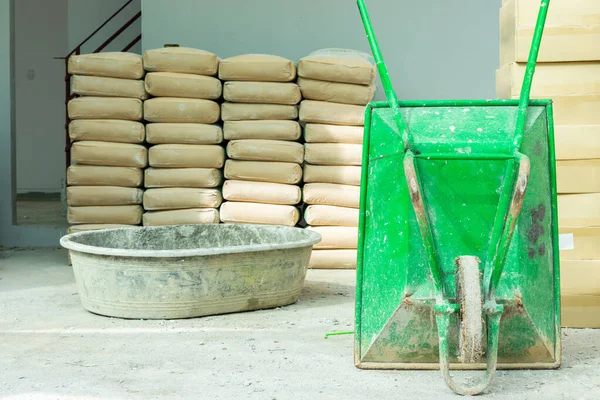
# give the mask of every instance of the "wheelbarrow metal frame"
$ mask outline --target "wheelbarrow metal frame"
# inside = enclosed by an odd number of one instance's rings
[[[559,253],[555,252],[553,256],[554,294],[556,300],[554,304],[556,345],[555,352],[557,361],[548,363],[543,362],[529,363],[498,363],[498,369],[552,369],[560,367],[562,354],[561,338],[560,283]],[[357,290],[355,306],[355,321],[356,325],[354,359],[356,366],[365,369],[421,369],[434,370],[440,368],[438,364],[432,363],[386,363],[361,361],[361,352],[358,345],[361,341],[362,311],[362,291]],[[396,104],[401,108],[432,107],[464,107],[487,106],[503,106],[518,107],[520,100],[493,99],[495,100],[452,100],[400,101]],[[360,196],[361,211],[359,215],[359,224],[356,285],[357,289],[363,287],[363,267],[365,231],[365,205],[367,201],[367,188],[369,180],[369,173],[367,168],[363,168],[361,172],[361,189]],[[363,144],[362,166],[368,165],[371,136],[369,130],[374,109],[383,108],[389,108],[388,102],[379,101],[370,103],[367,107],[365,113],[365,132]],[[549,165],[551,184],[551,203],[557,205],[555,150],[554,124],[548,123],[549,152]],[[535,106],[545,107],[550,123],[553,119],[553,106],[551,100],[541,99],[533,99],[529,101],[529,106]],[[485,369],[485,363],[467,364],[456,364],[452,363],[449,368],[464,370]],[[558,236],[558,225],[553,223],[551,232],[554,248],[559,249]],[[555,205],[551,210],[551,217],[552,221],[558,221],[558,210]],[[489,158],[499,158],[498,154],[491,154]],[[480,159],[485,159],[488,155],[481,155]]]

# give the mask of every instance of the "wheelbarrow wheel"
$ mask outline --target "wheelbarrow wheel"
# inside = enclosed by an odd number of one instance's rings
[[[482,354],[482,330],[483,325],[482,316],[482,303],[481,286],[479,265],[480,261],[477,257],[471,256],[461,256],[456,259],[456,285],[457,301],[460,305],[459,320],[459,361],[463,363],[473,363],[479,360]]]

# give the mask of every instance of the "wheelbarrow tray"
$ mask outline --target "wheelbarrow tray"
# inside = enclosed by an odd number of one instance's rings
[[[366,106],[358,252],[355,347],[355,363],[357,367],[369,369],[439,369],[438,335],[434,310],[435,296],[422,238],[412,205],[403,164],[405,153],[401,135],[387,102],[375,102]],[[410,133],[425,202],[440,263],[445,294],[453,301],[456,296],[454,260],[458,255],[467,254],[479,257],[484,266],[507,163],[514,162],[508,155],[512,154],[519,100],[474,100],[470,101],[399,101],[400,111]],[[521,150],[530,160],[530,177],[522,208],[495,296],[499,304],[504,305],[499,334],[498,367],[505,369],[559,368],[561,357],[559,255],[552,104],[550,100],[530,100]],[[449,349],[457,349],[458,325],[455,313],[450,318]],[[463,364],[451,357],[450,367],[456,369],[485,369],[485,356],[476,364]],[[464,154],[472,154],[475,159],[464,159]]]

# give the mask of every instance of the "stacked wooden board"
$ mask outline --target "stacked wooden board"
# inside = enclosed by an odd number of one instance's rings
[[[298,223],[300,216],[297,206],[301,200],[301,191],[297,185],[301,178],[301,166],[304,156],[304,147],[296,141],[300,138],[300,127],[297,121],[298,111],[297,105],[302,98],[296,82],[296,66],[291,60],[271,55],[249,54],[224,59],[220,64],[219,77],[224,83],[222,111],[225,138],[228,142],[223,195],[226,201],[221,208],[221,222],[226,223],[246,223],[293,226]]]
[[[596,0],[553,0],[550,5],[532,88],[532,98],[549,98],[553,99],[557,181],[561,251],[562,325],[568,327],[600,327],[600,18],[600,3]],[[497,95],[501,98],[518,98],[521,87],[533,31],[540,2],[536,0],[504,0],[500,15],[500,55],[501,67],[497,72]]]
[[[67,185],[68,221],[71,225],[70,232],[140,224],[142,217],[142,170],[147,164],[147,150],[143,143],[145,139],[145,128],[142,122],[142,100],[147,97],[143,80],[144,72],[141,56],[127,53],[103,53],[81,56],[74,56],[69,59],[69,72],[73,74],[72,90],[75,97],[68,102],[69,134],[72,143],[71,154],[71,165],[67,171]]]
[[[298,62],[298,82],[304,99],[301,104],[299,117],[304,126],[305,154],[303,200],[307,206],[304,215],[308,228],[322,234],[322,241],[315,246],[310,263],[310,268],[343,269],[352,269],[356,267],[361,171],[365,105],[374,97],[375,68],[366,55],[356,52],[324,49],[313,53]]]
[[[219,59],[215,54],[201,50],[179,47],[147,50],[144,54],[144,67],[148,71],[145,80],[146,91],[154,97],[144,102],[144,117],[147,122],[147,141],[149,145],[149,167],[145,172],[144,216],[143,221],[144,226],[219,223],[219,207],[222,201],[220,186],[222,182],[222,168],[224,164],[223,135],[221,126],[217,124],[220,120],[220,106],[216,101],[222,96],[222,82],[214,76],[218,73]]]

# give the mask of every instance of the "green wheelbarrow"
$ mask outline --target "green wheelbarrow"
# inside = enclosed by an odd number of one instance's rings
[[[561,358],[559,257],[552,108],[550,100],[530,100],[529,95],[549,1],[542,1],[519,100],[428,101],[397,101],[363,1],[358,0],[358,5],[388,101],[368,104],[365,120],[357,276],[355,363],[361,369],[441,369],[446,384],[458,394],[471,395],[482,393],[489,387],[496,368],[558,368]],[[472,384],[458,384],[450,375],[450,369],[486,369],[482,379]]]

